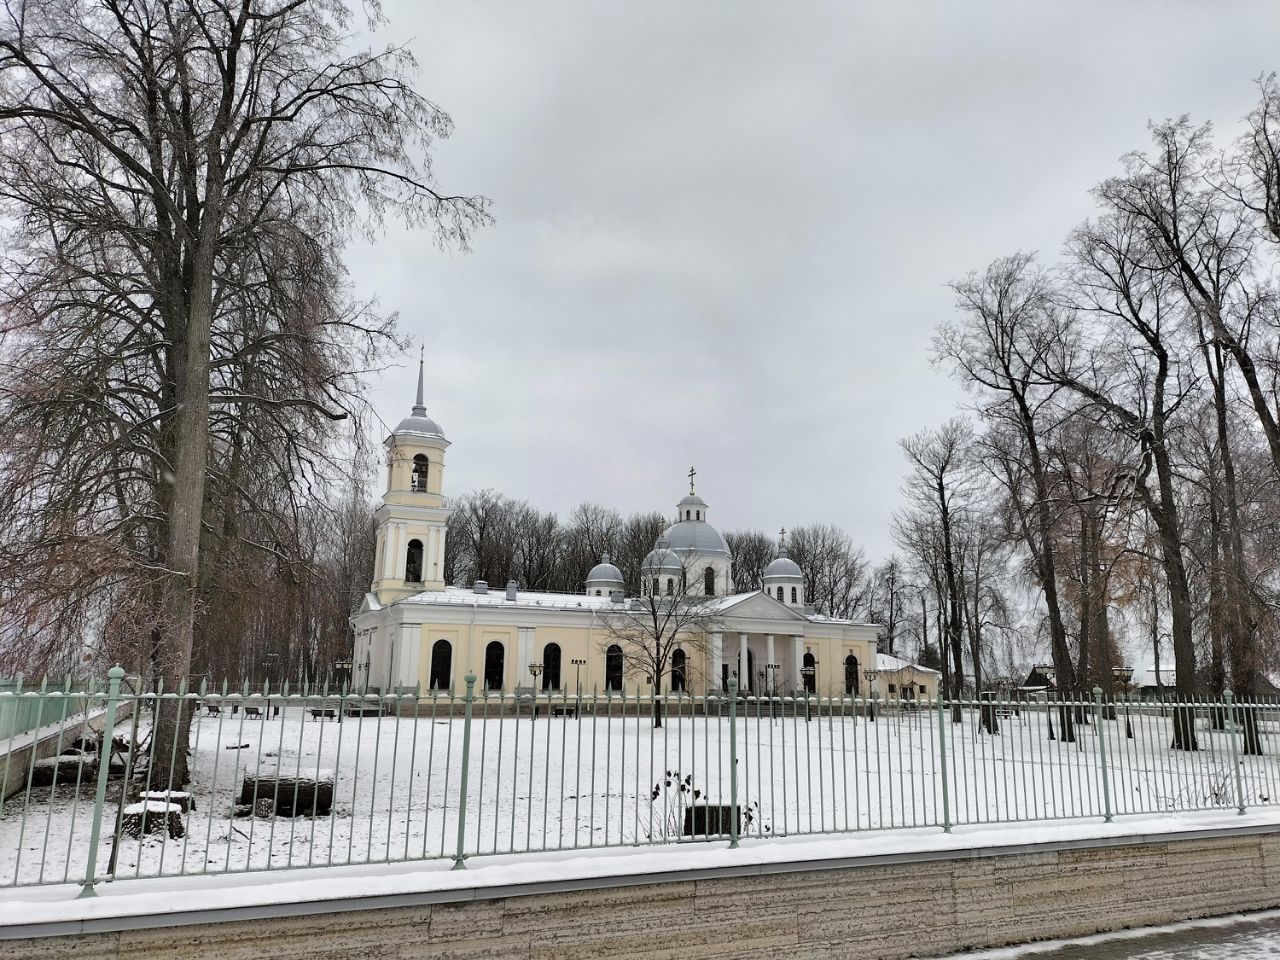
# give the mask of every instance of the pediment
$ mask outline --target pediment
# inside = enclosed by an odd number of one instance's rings
[[[795,609],[775,599],[760,590],[746,596],[737,602],[721,610],[721,616],[728,618],[747,618],[759,620],[773,620],[785,622],[807,622],[807,618]]]
[[[359,613],[363,614],[383,609],[374,593],[369,592],[365,594],[360,607]]]

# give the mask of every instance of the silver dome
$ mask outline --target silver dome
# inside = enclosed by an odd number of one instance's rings
[[[419,408],[415,407],[412,415],[402,420],[392,433],[396,436],[408,435],[441,439],[445,439],[442,429],[437,422],[426,415],[425,408]]]
[[[642,572],[646,574],[673,572],[682,572],[684,568],[680,557],[670,549],[665,538],[660,538],[655,545],[655,549],[646,556],[641,565]]]
[[[802,580],[803,574],[797,563],[789,558],[783,553],[768,564],[763,573],[764,579],[768,580],[774,578],[784,578]]]
[[[610,555],[606,553],[602,555],[601,562],[594,566],[589,573],[586,582],[590,584],[595,583],[611,583],[622,584],[624,580],[619,568],[610,562]]]
[[[727,543],[719,532],[704,520],[681,520],[669,527],[663,535],[671,550],[694,552],[706,554],[719,554],[730,555]]]
[[[708,504],[701,497],[695,494],[689,494],[679,501],[678,507],[683,508],[688,507],[693,508],[697,507],[706,508]]]

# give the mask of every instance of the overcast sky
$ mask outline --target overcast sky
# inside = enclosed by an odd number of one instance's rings
[[[904,469],[897,439],[946,419],[965,398],[928,357],[931,332],[953,309],[946,282],[1020,248],[1055,256],[1068,229],[1090,212],[1089,187],[1118,169],[1119,156],[1146,143],[1146,120],[1188,113],[1230,135],[1254,101],[1253,77],[1280,67],[1279,3],[948,2],[810,3],[386,1],[390,39],[408,41],[422,65],[421,90],[453,115],[457,131],[436,153],[437,174],[446,189],[492,197],[497,223],[476,236],[470,255],[441,254],[426,235],[394,229],[349,257],[357,294],[376,297],[427,350],[427,405],[450,439],[447,493],[491,487],[563,514],[585,499],[630,511],[673,511],[691,464],[721,530],[837,522],[877,560],[891,551],[890,525]],[[381,376],[373,399],[383,419],[394,424],[411,406],[415,364]]]

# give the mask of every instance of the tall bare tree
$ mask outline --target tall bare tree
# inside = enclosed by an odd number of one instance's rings
[[[6,417],[23,423],[23,449],[4,464],[5,499],[29,509],[20,526],[35,565],[76,569],[63,583],[79,591],[79,609],[104,601],[103,582],[116,586],[106,623],[131,623],[150,634],[150,670],[173,689],[190,674],[200,585],[200,556],[211,470],[236,487],[235,450],[214,444],[219,415],[239,425],[225,436],[251,440],[262,423],[318,423],[348,415],[352,383],[340,376],[309,382],[306,390],[280,393],[284,356],[306,357],[323,323],[340,343],[383,345],[390,331],[345,301],[340,255],[353,224],[374,222],[388,209],[433,229],[441,242],[460,244],[485,215],[482,201],[443,193],[433,185],[428,158],[433,139],[449,134],[450,118],[411,87],[412,59],[402,48],[347,53],[350,15],[342,0],[39,0],[13,0],[0,13],[0,214],[14,226],[6,240],[2,291],[6,358],[14,372],[0,397]],[[158,723],[154,749],[175,757],[174,777],[186,780],[183,725]],[[309,468],[303,455],[281,466]]]

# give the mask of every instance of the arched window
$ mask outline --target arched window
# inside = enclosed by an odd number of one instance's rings
[[[671,692],[684,692],[686,688],[686,670],[687,658],[685,652],[678,647],[672,654],[671,669]]]
[[[689,520],[691,516],[690,510],[686,510],[685,520]]]
[[[450,641],[439,639],[432,645],[429,679],[430,688],[436,690],[446,690],[450,688],[452,651]]]
[[[484,671],[484,686],[486,690],[502,690],[504,682],[505,648],[501,642],[495,640],[487,644],[485,652]]]
[[[560,646],[556,643],[547,643],[543,650],[543,660],[542,691],[561,690],[561,670],[562,656]]]
[[[780,584],[776,589],[776,597],[779,602],[784,602],[784,589]]]
[[[797,587],[792,586],[790,590],[790,601],[793,605],[797,603]]]
[[[413,470],[411,480],[411,491],[416,492],[427,492],[429,461],[424,454],[416,454],[413,459]]]
[[[803,659],[803,668],[812,668],[812,670],[807,669],[802,672],[802,676],[805,690],[810,693],[816,692],[816,659],[811,652],[805,652]]]
[[[623,655],[621,647],[615,643],[607,647],[605,670],[605,687],[607,691],[622,691],[623,679]]]
[[[704,571],[704,595],[711,596],[715,595],[715,571],[713,567],[708,566]]]
[[[598,596],[602,596],[602,591],[598,588],[595,592],[595,596],[600,597]]]
[[[845,694],[849,696],[858,696],[859,692],[859,664],[857,659],[854,655],[848,654],[844,661],[844,670]]]
[[[666,583],[666,595],[671,597],[674,593],[674,579],[669,577]]]
[[[660,595],[660,589],[659,578],[656,577],[652,579],[652,584],[651,595],[656,597]]]
[[[417,539],[413,539],[408,542],[406,553],[406,566],[405,581],[412,583],[419,583],[423,581],[423,543]]]
[[[702,511],[699,510],[695,511],[695,517],[699,522],[701,519],[701,512]]]

